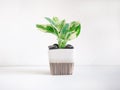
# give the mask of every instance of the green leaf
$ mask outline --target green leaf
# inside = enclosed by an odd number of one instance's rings
[[[43,25],[37,24],[36,27],[40,29],[38,30],[40,30],[44,32],[48,32],[45,27],[45,25]]]
[[[49,21],[50,24],[55,26],[55,25],[54,21],[51,21],[53,20],[47,17],[44,18],[48,21]]]
[[[62,20],[59,25],[59,26],[60,32],[61,30],[65,24],[65,20]]]
[[[81,29],[81,24],[79,24],[79,25],[76,29],[76,33],[77,31],[76,36],[78,37],[80,33]]]
[[[60,48],[64,48],[66,45],[67,41],[71,40],[79,36],[81,31],[81,24],[80,23],[76,21],[73,21],[69,24],[68,22],[67,24],[65,20],[59,20],[58,17],[53,17],[52,19],[47,17],[44,18],[51,24],[44,24],[46,25],[41,24],[37,24],[36,27],[40,29],[39,30],[43,31],[44,32],[51,33],[57,36],[58,40],[59,49]]]
[[[47,17],[45,17],[46,20],[58,31],[59,31],[57,27],[56,26],[55,22],[51,19]]]
[[[74,21],[70,23],[70,27],[69,31],[71,32],[71,31],[75,30],[76,22]]]
[[[67,37],[69,41],[70,40],[74,39],[79,36],[81,28],[81,27],[80,23],[77,27],[75,27],[74,32],[72,29],[71,33],[70,31]]]
[[[56,23],[60,22],[59,21],[58,17],[53,17],[53,21]]]
[[[61,20],[61,21],[57,18],[59,17],[53,17],[53,20],[55,24],[55,27],[59,28],[57,29],[58,31],[59,33],[63,27],[65,23],[65,20]]]
[[[56,31],[52,26],[48,25],[43,25],[37,24],[36,27],[40,29],[38,30],[40,30],[47,33],[51,33],[57,35],[57,32]]]
[[[69,23],[65,24],[61,30],[60,34],[60,38],[65,39],[66,33],[68,32],[69,24],[67,24]]]
[[[74,21],[70,23],[70,31],[69,29],[70,32],[74,31],[79,24],[79,22]]]

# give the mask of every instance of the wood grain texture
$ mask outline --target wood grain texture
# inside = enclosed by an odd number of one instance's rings
[[[50,70],[52,75],[72,75],[73,71],[74,63],[50,63]]]

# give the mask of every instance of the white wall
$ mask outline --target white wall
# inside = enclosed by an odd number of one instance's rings
[[[64,0],[0,0],[0,64],[1,66],[8,65],[48,65],[48,59],[47,50],[48,50],[47,46],[56,42],[56,37],[48,34],[43,33],[37,30],[35,26],[38,23],[47,23],[44,19],[44,17],[48,17],[57,16],[62,19],[64,19],[65,18],[68,22],[73,20],[77,20],[81,22],[82,28],[81,35],[76,39],[68,43],[74,44],[75,48],[75,60],[76,64],[81,65],[120,65],[120,1],[118,0]]]

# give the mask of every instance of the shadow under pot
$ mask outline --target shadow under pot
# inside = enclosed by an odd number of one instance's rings
[[[73,71],[74,64],[73,59],[73,50],[75,49],[49,49],[48,53],[49,57],[50,69],[50,73],[53,75],[72,75]]]

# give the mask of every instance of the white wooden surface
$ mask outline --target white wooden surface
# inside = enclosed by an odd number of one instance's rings
[[[32,67],[34,66],[29,67],[25,67],[21,66],[23,67],[0,67],[0,90],[120,90],[120,66],[76,66],[74,70],[74,74],[69,76],[53,76],[49,74],[49,67],[47,66],[40,66]]]

